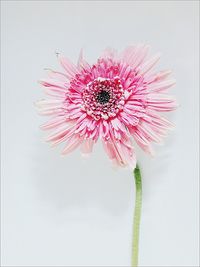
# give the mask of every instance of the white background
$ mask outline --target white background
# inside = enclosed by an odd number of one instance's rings
[[[134,204],[134,186],[132,174],[128,169],[114,170],[99,144],[89,159],[83,159],[78,151],[66,157],[60,157],[60,148],[52,149],[43,140],[45,134],[39,130],[39,125],[46,119],[38,116],[33,103],[44,96],[43,91],[37,83],[38,79],[45,76],[44,67],[58,68],[55,51],[61,52],[76,62],[80,48],[83,47],[90,62],[95,62],[96,58],[107,45],[121,50],[127,45],[144,41],[152,46],[152,52],[161,51],[163,55],[158,68],[171,68],[178,84],[171,91],[177,98],[180,105],[179,109],[168,117],[177,125],[175,129],[165,141],[165,146],[155,146],[156,156],[152,159],[137,148],[137,153],[143,175],[143,203],[140,248],[140,266],[198,266],[198,125],[199,121],[198,58],[198,1],[114,1],[110,2],[24,1],[2,1],[2,8],[2,266],[130,266],[132,219]]]

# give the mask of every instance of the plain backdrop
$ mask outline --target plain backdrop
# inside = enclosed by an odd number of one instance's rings
[[[43,90],[36,81],[46,76],[44,68],[60,69],[54,52],[63,53],[75,62],[82,47],[89,62],[93,63],[105,47],[110,46],[120,50],[128,45],[141,42],[151,45],[153,52],[161,51],[162,57],[157,69],[171,68],[178,84],[170,91],[177,99],[180,105],[177,111],[167,116],[175,123],[176,128],[166,139],[163,146],[155,145],[156,155],[153,159],[136,148],[138,160],[142,168],[143,180],[143,202],[140,243],[140,266],[199,266],[198,259],[198,159],[199,92],[198,83],[198,1],[57,1],[2,1],[2,55],[2,216],[2,266],[130,266],[133,209],[135,192],[132,174],[129,169],[114,169],[99,143],[92,154],[88,159],[82,158],[78,150],[65,158],[60,156],[60,148],[52,149],[44,140],[46,133],[40,132],[39,125],[47,119],[39,116],[34,108],[34,102],[44,97]]]

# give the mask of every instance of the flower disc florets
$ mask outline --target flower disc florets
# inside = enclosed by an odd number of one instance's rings
[[[119,111],[123,109],[124,101],[124,91],[120,80],[119,77],[115,77],[114,79],[102,78],[99,77],[93,81],[87,84],[87,85],[83,93],[83,108],[87,113],[89,115],[95,119],[96,120],[100,120],[101,118],[106,120],[117,115]]]

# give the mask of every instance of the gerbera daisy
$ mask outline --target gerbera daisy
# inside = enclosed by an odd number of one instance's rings
[[[136,158],[133,146],[133,139],[145,151],[151,154],[153,153],[151,142],[159,143],[166,134],[166,132],[172,125],[170,122],[158,113],[168,112],[174,110],[176,106],[175,100],[166,94],[168,90],[176,82],[172,79],[168,79],[170,71],[163,71],[155,73],[151,71],[159,59],[159,53],[148,59],[148,53],[149,47],[145,45],[138,45],[134,46],[130,46],[120,53],[107,48],[99,58],[96,63],[91,65],[85,61],[81,52],[76,66],[68,59],[59,55],[58,56],[59,61],[63,68],[63,72],[49,71],[49,77],[40,81],[42,85],[46,88],[48,99],[37,102],[41,114],[51,116],[50,120],[41,127],[45,130],[51,129],[52,133],[47,137],[47,141],[49,141],[54,145],[64,142],[65,146],[62,152],[65,155],[80,146],[83,153],[90,153],[97,140],[101,139],[104,148],[110,159],[120,166],[130,166],[133,170],[136,165]]]
[[[142,200],[142,181],[139,167],[136,163],[136,158],[133,146],[133,139],[146,152],[153,154],[151,143],[154,142],[159,143],[166,134],[167,130],[171,128],[172,124],[160,114],[164,112],[172,111],[176,108],[176,104],[175,100],[167,95],[167,91],[176,82],[172,79],[167,79],[171,71],[150,72],[159,59],[159,53],[148,59],[148,53],[149,47],[145,45],[129,46],[121,54],[111,49],[106,49],[102,55],[95,64],[91,65],[86,62],[81,51],[77,65],[74,65],[70,60],[59,55],[58,58],[63,68],[63,72],[53,71],[49,71],[49,77],[40,81],[45,88],[48,96],[48,100],[42,100],[37,103],[41,114],[51,116],[50,120],[41,127],[45,130],[51,129],[52,133],[47,137],[47,141],[49,141],[54,145],[64,142],[65,146],[62,152],[65,155],[80,146],[83,153],[91,153],[93,146],[100,137],[104,147],[110,159],[118,165],[123,166],[130,166],[134,171],[136,189],[134,218],[133,225],[132,258],[132,267],[138,267],[139,231]]]

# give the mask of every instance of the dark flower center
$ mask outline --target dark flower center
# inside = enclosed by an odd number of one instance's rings
[[[97,93],[99,94],[97,94],[96,99],[99,103],[103,105],[104,104],[108,103],[110,99],[110,93],[104,90],[101,91]]]

